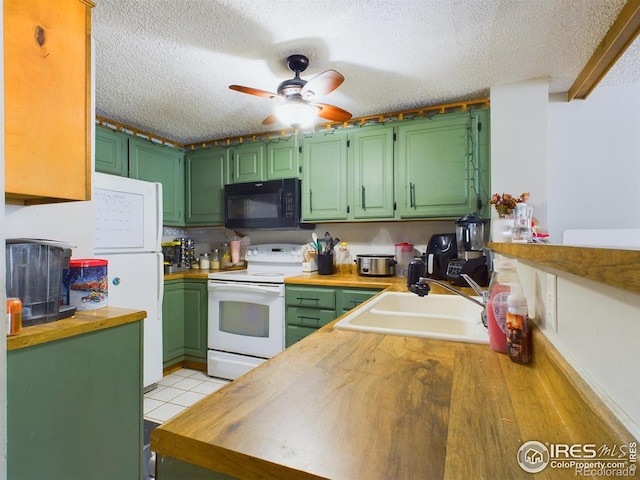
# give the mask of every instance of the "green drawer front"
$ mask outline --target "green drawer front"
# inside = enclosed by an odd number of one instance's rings
[[[356,307],[373,296],[379,292],[379,290],[350,290],[342,290],[337,292],[338,300],[338,305],[342,310],[344,312],[348,311]]]
[[[297,287],[286,287],[285,297],[287,305],[317,308],[335,309],[335,294],[333,289]]]
[[[286,339],[285,343],[287,348],[309,335],[317,331],[317,329],[308,327],[296,326],[289,326],[289,324],[286,328]]]
[[[287,307],[286,318],[287,325],[296,325],[317,328],[322,327],[336,318],[335,310],[317,309],[301,307]]]

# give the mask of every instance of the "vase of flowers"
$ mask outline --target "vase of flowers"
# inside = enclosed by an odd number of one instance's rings
[[[514,226],[515,208],[518,203],[525,203],[529,200],[530,193],[526,192],[517,197],[507,193],[499,194],[493,194],[490,202],[495,208],[498,215],[497,218],[492,218],[491,223],[491,241],[509,243],[511,240],[512,229]]]

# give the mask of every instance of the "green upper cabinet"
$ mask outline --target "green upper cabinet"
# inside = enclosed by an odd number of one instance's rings
[[[352,207],[352,218],[356,220],[383,219],[392,219],[394,215],[394,186],[393,179],[394,129],[389,127],[371,127],[358,129],[349,133],[349,172],[351,192],[349,203]]]
[[[95,171],[110,174],[128,177],[128,135],[102,126],[97,125],[95,135]]]
[[[132,136],[129,140],[129,155],[130,177],[142,180],[162,183],[163,189],[163,224],[180,226],[184,225],[185,184],[184,153],[173,148],[153,143],[147,140]]]
[[[231,183],[238,183],[258,181],[264,180],[266,176],[265,173],[266,145],[260,141],[254,141],[249,143],[244,143],[237,146],[229,151],[229,174]]]
[[[453,217],[477,211],[480,190],[478,174],[478,149],[477,112],[464,112],[437,116],[430,119],[403,122],[397,126],[398,137],[396,170],[397,184],[396,193],[400,218]]]
[[[299,176],[300,164],[300,153],[301,149],[295,136],[292,136],[287,139],[283,138],[273,141],[267,145],[267,180],[281,179],[286,178],[296,178]]]
[[[224,186],[227,182],[227,155],[228,149],[223,147],[217,147],[208,149],[185,153],[186,179],[186,214],[185,221],[186,225],[219,225],[224,223]]]
[[[340,131],[336,131],[332,134],[324,135],[320,134],[304,140],[302,166],[302,221],[315,221],[347,220],[349,212],[347,178],[347,135]]]

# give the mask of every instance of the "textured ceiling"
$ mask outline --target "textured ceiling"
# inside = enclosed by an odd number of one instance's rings
[[[302,53],[310,58],[310,66],[301,76],[306,80],[327,69],[337,70],[346,77],[340,88],[318,100],[341,107],[358,117],[488,96],[490,86],[549,76],[551,93],[567,91],[621,10],[626,0],[193,0],[97,0],[93,13],[96,72],[96,114],[184,144],[274,130],[260,125],[273,107],[272,100],[228,90],[232,83],[275,92],[280,81],[294,76],[284,61],[289,54]],[[640,43],[638,39],[604,80],[609,83],[634,82],[639,80]]]

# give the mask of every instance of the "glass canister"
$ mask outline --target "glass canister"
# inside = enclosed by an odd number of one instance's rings
[[[201,254],[200,255],[199,262],[199,266],[201,270],[209,270],[210,268],[210,254],[208,253],[203,253]]]
[[[220,268],[220,254],[218,249],[214,249],[211,259],[210,264],[210,268],[214,270],[219,270]]]

